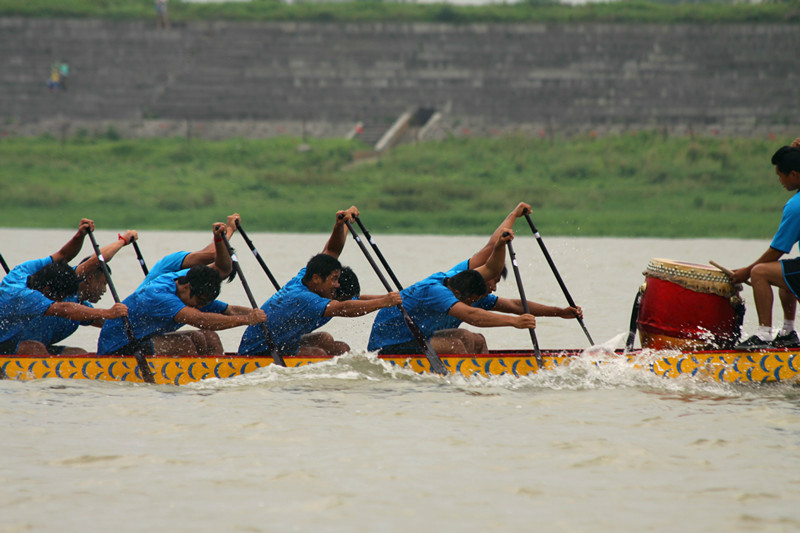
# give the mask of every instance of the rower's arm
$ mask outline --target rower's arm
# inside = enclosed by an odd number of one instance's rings
[[[122,247],[132,243],[138,238],[138,233],[133,230],[127,230],[125,234],[120,236],[116,241],[101,248],[100,252],[107,264]],[[91,258],[76,267],[76,275],[83,276],[94,271],[100,267],[99,259],[95,253]]]
[[[253,309],[252,307],[239,306],[235,305],[228,305],[223,314],[230,316],[236,316],[247,315],[251,313]]]
[[[564,318],[582,318],[583,314],[580,307],[562,307],[549,306],[531,301],[527,301],[529,312],[535,316],[559,317]],[[520,299],[511,299],[499,297],[493,309],[495,311],[520,315],[524,313],[524,308]]]
[[[785,253],[774,248],[770,247],[754,262],[746,267],[739,268],[733,271],[732,283],[742,283],[750,278],[751,270],[758,264],[778,261]]]
[[[226,234],[227,228],[225,224],[219,223],[215,223],[213,226],[215,251],[214,263],[212,267],[216,269],[223,280],[232,272],[233,268],[232,260],[229,252],[222,238],[222,234]]]
[[[88,231],[94,231],[94,222],[89,219],[81,219],[77,233],[58,251],[50,256],[54,262],[60,262],[58,261],[68,262],[75,258],[80,252],[83,245],[84,239]]]
[[[503,230],[501,234],[494,244],[492,254],[484,264],[475,268],[482,276],[487,281],[498,278],[500,275],[505,264],[506,252],[506,243],[512,241],[514,236],[513,231],[509,228],[499,228]]]
[[[181,269],[186,269],[196,265],[209,265],[214,262],[216,255],[216,242],[210,242],[207,246],[200,250],[189,253],[185,256],[181,265]],[[236,230],[236,221],[241,219],[237,212],[227,217],[226,228],[225,232],[229,242]]]
[[[345,224],[346,221],[352,222],[356,221],[354,217],[359,216],[359,212],[356,206],[351,206],[348,210],[337,211],[335,223],[331,235],[326,243],[322,253],[338,259],[342,252],[346,242],[347,234],[347,228]]]
[[[90,307],[74,302],[54,302],[48,308],[44,315],[65,318],[75,321],[93,321],[97,319],[109,319],[118,318],[122,316],[127,316],[128,311],[126,306],[121,303],[115,303],[112,307],[107,309]]]
[[[477,327],[514,327],[520,329],[534,328],[536,323],[534,315],[524,314],[518,316],[502,314],[470,306],[462,302],[458,302],[449,309],[448,314],[464,322]]]
[[[485,246],[469,259],[468,268],[475,269],[485,264],[493,252],[496,242],[507,228],[512,228],[516,219],[523,216],[531,210],[530,205],[524,202],[520,202],[506,217],[493,233]]]
[[[229,315],[221,313],[203,312],[198,309],[192,307],[186,306],[174,316],[174,321],[199,328],[214,331],[227,329],[240,326],[254,325],[266,321],[266,316],[263,310],[257,309],[250,309],[248,313],[244,315]]]
[[[325,317],[358,317],[378,310],[387,307],[398,305],[402,303],[402,299],[398,292],[392,292],[377,298],[352,300],[343,301],[333,300],[327,305],[323,315]]]

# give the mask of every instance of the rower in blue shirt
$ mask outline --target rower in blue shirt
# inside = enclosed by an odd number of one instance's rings
[[[221,288],[221,281],[232,271],[232,261],[222,238],[226,230],[226,224],[216,222],[213,226],[215,250],[214,266],[195,265],[188,269],[165,273],[142,285],[122,302],[128,306],[128,316],[136,340],[130,343],[121,320],[108,320],[103,326],[98,343],[98,354],[130,355],[137,352],[148,355],[219,355],[223,352],[221,342],[198,344],[192,335],[175,334],[182,326],[189,325],[210,333],[238,326],[259,324],[265,321],[264,311],[247,307],[230,305],[216,300]]]
[[[94,230],[94,222],[89,219],[82,219],[77,233],[57,252],[45,258],[28,261],[17,266],[0,282],[0,354],[48,355],[47,345],[31,336],[26,330],[33,320],[43,316],[64,318],[75,321],[86,322],[98,319],[113,319],[128,315],[125,304],[115,304],[109,309],[94,308],[65,300],[78,292],[79,279],[74,269],[67,264],[79,253],[87,233]]]
[[[321,254],[314,255],[303,269],[260,307],[267,314],[267,325],[273,341],[282,355],[298,355],[313,356],[340,355],[351,349],[346,343],[336,340],[329,332],[315,332],[334,317],[358,317],[386,307],[398,305],[401,301],[398,292],[391,292],[384,295],[353,299],[354,293],[336,294],[340,287],[339,281],[343,268],[338,259],[345,245],[347,234],[346,221],[354,221],[360,212],[353,206],[347,210],[337,212],[333,231]],[[252,355],[269,353],[266,340],[261,329],[256,327],[247,327],[239,347],[239,354]]]
[[[580,308],[556,308],[530,302],[532,314],[525,314],[521,301],[495,297],[492,293],[495,289],[504,269],[506,242],[513,238],[512,226],[516,219],[529,212],[530,206],[522,201],[496,229],[485,246],[468,260],[460,263],[447,272],[438,272],[400,292],[405,309],[427,337],[433,349],[439,354],[458,353],[486,353],[488,349],[484,335],[457,327],[463,322],[479,327],[498,327],[509,326],[521,329],[534,328],[536,323],[534,314],[575,318],[582,315]],[[384,309],[377,314],[372,329],[368,346],[368,350],[394,354],[419,353],[420,347],[406,326],[398,309]]]
[[[41,342],[51,355],[70,355],[87,353],[84,348],[59,345],[58,343],[69,337],[81,326],[93,326],[99,328],[103,325],[105,319],[99,318],[89,321],[78,321],[56,316],[41,316],[32,320],[25,329],[22,335],[27,339]],[[84,306],[91,307],[99,302],[106,290],[107,286],[105,275],[100,267],[99,259],[94,255],[84,258],[75,269],[77,276],[80,281],[77,294],[68,296],[62,301],[79,303]],[[135,230],[127,230],[124,235],[119,233],[117,240],[101,248],[100,252],[110,271],[109,262],[123,246],[129,245],[139,237]]]

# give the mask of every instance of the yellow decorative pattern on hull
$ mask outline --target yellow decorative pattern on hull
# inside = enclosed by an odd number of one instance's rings
[[[720,351],[672,353],[662,356],[657,354],[637,352],[629,354],[617,353],[598,360],[594,364],[601,365],[614,361],[621,361],[666,378],[690,377],[726,383],[759,383],[800,381],[800,351],[774,350],[755,353]],[[96,356],[91,354],[78,356],[20,356],[0,355],[0,372],[5,378],[23,380],[51,378],[143,382],[135,358],[122,356]],[[182,385],[214,378],[222,379],[246,374],[273,363],[270,356],[252,356],[225,355],[217,357],[195,356],[150,356],[148,361],[158,384]],[[489,355],[466,355],[442,356],[442,361],[451,373],[468,377],[479,375],[484,377],[509,375],[519,377],[540,371],[533,353],[525,351],[493,353]],[[426,358],[420,355],[404,356],[381,356],[380,360],[417,373],[430,373],[430,366]],[[543,352],[544,371],[567,365],[581,355],[576,351]],[[288,367],[298,367],[332,359],[321,357],[291,357],[284,357]]]

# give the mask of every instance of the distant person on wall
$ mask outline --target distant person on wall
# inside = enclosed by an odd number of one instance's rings
[[[797,303],[797,299],[800,295],[800,258],[778,260],[785,254],[790,252],[793,247],[800,239],[800,197],[797,193],[800,188],[800,139],[796,139],[791,146],[784,146],[776,151],[771,160],[780,184],[787,190],[795,193],[784,206],[781,220],[777,231],[768,249],[750,265],[734,271],[732,281],[738,284],[750,279],[752,285],[759,325],[755,334],[737,345],[735,349],[750,351],[775,347],[784,348],[798,348],[800,344],[794,323]],[[772,324],[773,287],[778,287],[780,299],[784,315],[784,325],[773,339],[771,330]]]
[[[168,14],[168,0],[155,0],[155,7],[157,22],[157,28],[170,29],[170,24]]]
[[[59,62],[56,61],[51,64],[50,69],[50,75],[47,82],[47,86],[50,92],[57,92],[60,87],[60,79]]]
[[[61,90],[66,91],[67,89],[67,80],[69,76],[70,70],[68,62],[65,60],[58,63],[58,85]]]

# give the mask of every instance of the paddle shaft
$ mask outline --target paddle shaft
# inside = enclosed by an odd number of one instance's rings
[[[135,252],[139,263],[146,277],[150,273],[147,267],[137,242],[134,240],[132,243]]]
[[[639,311],[644,292],[641,288],[637,293],[632,309],[629,326],[629,332],[626,341],[625,350],[629,351],[633,350],[638,324]]]
[[[122,319],[124,330],[133,349],[134,355],[141,373],[143,380],[148,383],[155,384],[155,379],[149,365],[137,342],[132,326],[127,316],[123,316]],[[103,271],[107,283],[115,303],[121,303],[118,294],[112,280],[110,272],[92,231],[90,229],[87,233],[90,238],[94,251],[98,258],[101,270]]]
[[[396,276],[378,247],[371,235],[358,216],[354,218],[381,262],[384,268],[395,284],[398,291],[403,290],[403,287]]]
[[[512,243],[509,241],[506,243],[514,272],[517,285],[523,309],[526,314],[530,314],[529,306],[526,297],[520,273]],[[544,364],[536,335],[533,328],[529,328],[530,335],[534,350],[534,354],[539,368],[544,368]]]
[[[249,301],[253,309],[257,309],[258,305],[243,274],[234,250],[228,241],[227,236],[223,233],[221,237],[230,255],[234,269],[239,277]],[[260,325],[264,334],[269,352],[275,363],[280,366],[286,367],[284,359],[279,353],[270,334],[265,322],[261,322]]]
[[[426,357],[430,364],[431,370],[439,374],[444,375],[448,373],[446,368],[436,352],[435,352],[419,327],[408,314],[402,303],[396,306],[401,313],[405,323],[417,343],[424,352]],[[345,219],[345,224],[364,255],[381,281],[387,291],[391,292],[392,288],[362,241],[360,237],[354,230],[351,223]]]
[[[2,255],[1,253],[0,255],[0,262],[7,275],[10,271],[10,270],[7,264]]]
[[[258,262],[270,280],[276,290],[280,290],[282,288],[269,269],[261,256],[255,247],[253,242],[249,238],[241,226],[238,220],[236,222],[237,229],[256,258]]]
[[[556,279],[562,291],[565,296],[570,307],[577,307],[568,290],[545,245],[539,233],[531,219],[528,213],[525,213],[525,217]],[[585,334],[590,343],[594,346],[594,342],[586,327],[582,318],[578,317],[577,319]]]

